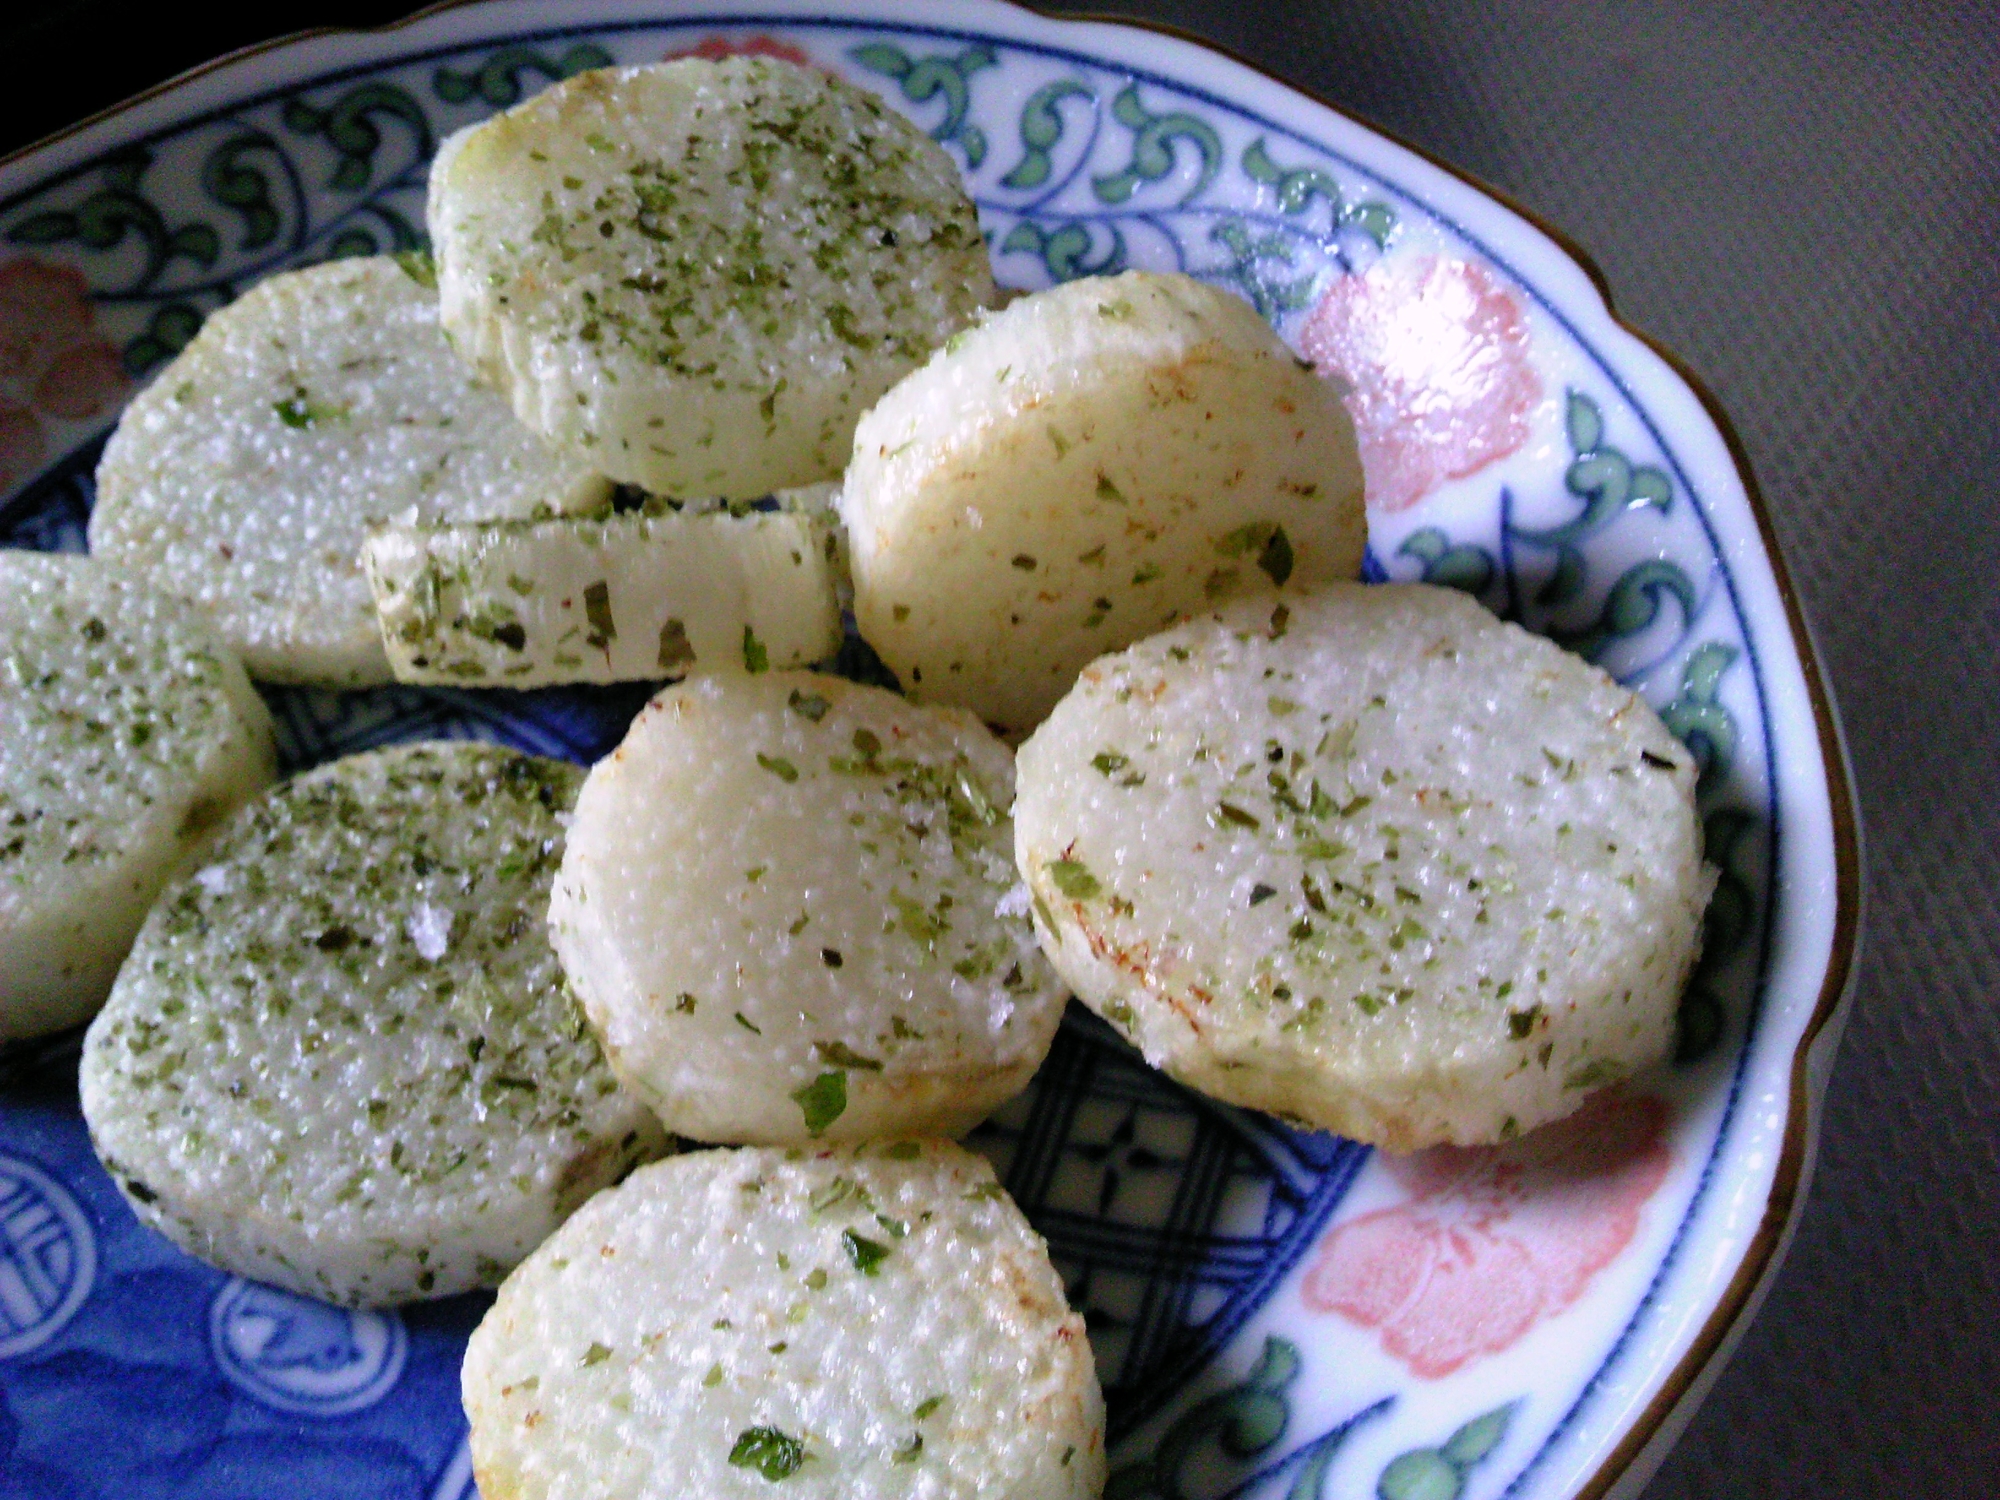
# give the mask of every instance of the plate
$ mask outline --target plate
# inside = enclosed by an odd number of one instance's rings
[[[1635,1494],[1707,1386],[1776,1267],[1801,1202],[1857,934],[1856,832],[1835,721],[1738,446],[1692,383],[1618,320],[1578,254],[1479,187],[1364,125],[1187,39],[1131,25],[1052,20],[986,0],[916,6],[857,0],[736,6],[499,0],[430,12],[383,32],[311,35],[221,60],[0,165],[0,537],[0,546],[81,549],[95,460],[118,407],[217,307],[274,269],[420,243],[426,159],[442,135],[582,68],[685,54],[769,53],[875,88],[963,164],[1003,282],[1025,287],[1126,266],[1187,271],[1246,297],[1299,349],[1348,371],[1372,489],[1370,577],[1450,583],[1598,662],[1644,695],[1702,759],[1701,811],[1720,882],[1673,1063],[1512,1146],[1392,1157],[1201,1100],[1161,1078],[1075,1007],[1035,1085],[975,1138],[1044,1235],[1088,1324],[1109,1401],[1115,1497],[1169,1500],[1607,1496]],[[457,1359],[485,1299],[351,1314],[209,1271],[138,1227],[92,1158],[74,1101],[74,1037],[12,1055],[0,1124],[0,1452],[14,1491],[32,1495],[469,1497],[473,1489],[457,1395]],[[410,737],[475,735],[588,762],[617,741],[645,690],[270,692],[288,766]]]

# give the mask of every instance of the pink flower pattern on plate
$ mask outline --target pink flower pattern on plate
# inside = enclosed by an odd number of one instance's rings
[[[734,56],[767,57],[785,61],[803,68],[817,68],[807,53],[796,46],[762,34],[751,36],[738,43],[721,36],[710,36],[692,47],[667,52],[661,60],[668,61],[689,57],[697,57],[713,61]]]
[[[1388,513],[1409,508],[1449,480],[1469,475],[1517,450],[1528,436],[1530,412],[1542,396],[1542,384],[1529,359],[1529,334],[1520,304],[1490,271],[1477,264],[1428,255],[1381,261],[1364,275],[1337,277],[1309,316],[1300,337],[1303,354],[1323,372],[1347,383],[1346,405],[1356,425],[1368,506]]]
[[[1581,1298],[1595,1277],[1629,1245],[1638,1230],[1642,1208],[1663,1182],[1672,1160],[1665,1138],[1671,1110],[1655,1096],[1610,1094],[1598,1097],[1577,1114],[1503,1147],[1437,1149],[1382,1161],[1412,1195],[1405,1204],[1367,1214],[1335,1228],[1323,1241],[1302,1285],[1305,1305],[1381,1331],[1382,1347],[1419,1378],[1439,1379],[1475,1359],[1499,1353]]]
[[[85,277],[75,269],[22,255],[0,265],[0,493],[9,490],[42,463],[48,453],[44,419],[83,421],[107,411],[122,399],[128,383],[117,348],[99,335]]]

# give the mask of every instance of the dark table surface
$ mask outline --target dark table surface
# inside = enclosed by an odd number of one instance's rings
[[[1868,912],[1858,995],[1831,1083],[1818,1174],[1788,1262],[1739,1352],[1646,1496],[1933,1500],[2000,1494],[2000,808],[2000,5],[1868,0],[1669,3],[1665,0],[1346,0],[1342,3],[1095,0],[1045,9],[1114,11],[1178,24],[1505,191],[1594,255],[1627,318],[1683,356],[1719,397],[1745,442],[1840,701],[1864,814]],[[16,0],[0,10],[0,40],[14,76],[0,94],[0,152],[11,150],[211,56],[286,30],[392,21],[407,5],[313,0],[247,11],[113,0]]]

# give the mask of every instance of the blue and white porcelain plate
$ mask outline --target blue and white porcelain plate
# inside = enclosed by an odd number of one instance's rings
[[[0,546],[81,549],[97,453],[120,404],[221,305],[274,269],[420,244],[426,162],[441,136],[580,69],[691,53],[768,52],[874,87],[954,153],[978,202],[1000,280],[1023,287],[1129,266],[1186,271],[1244,295],[1305,355],[1346,381],[1369,474],[1372,576],[1451,583],[1600,663],[1646,696],[1699,755],[1709,855],[1723,873],[1674,1062],[1509,1147],[1389,1157],[1190,1096],[1075,1008],[1032,1089],[974,1137],[1043,1234],[1087,1322],[1109,1400],[1114,1494],[1122,1500],[1475,1500],[1635,1494],[1692,1408],[1775,1268],[1803,1194],[1857,931],[1856,835],[1834,719],[1743,465],[1701,396],[1616,316],[1576,255],[1487,193],[1361,124],[1189,41],[1127,25],[1054,21],[994,2],[760,1],[725,10],[669,0],[490,0],[432,12],[386,32],[308,36],[219,62],[0,165]],[[10,1055],[0,1105],[0,1490],[11,1496],[202,1499],[256,1495],[465,1500],[473,1493],[456,1372],[479,1296],[376,1314],[345,1312],[210,1271],[138,1226],[93,1158],[75,1104],[73,1037]],[[270,691],[290,768],[395,739],[474,735],[587,762],[616,743],[645,690],[397,691]]]

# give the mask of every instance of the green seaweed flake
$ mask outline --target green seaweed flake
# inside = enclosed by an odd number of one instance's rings
[[[807,1457],[803,1442],[773,1427],[752,1427],[739,1434],[728,1457],[730,1466],[753,1469],[768,1481],[777,1482],[788,1478],[802,1467]]]
[[[1052,881],[1063,895],[1073,900],[1086,901],[1101,895],[1102,885],[1084,864],[1072,859],[1060,859],[1050,862],[1046,868]]]
[[[821,1073],[809,1083],[792,1093],[789,1097],[800,1106],[808,1135],[818,1138],[846,1111],[848,1101],[846,1073],[837,1069]]]

